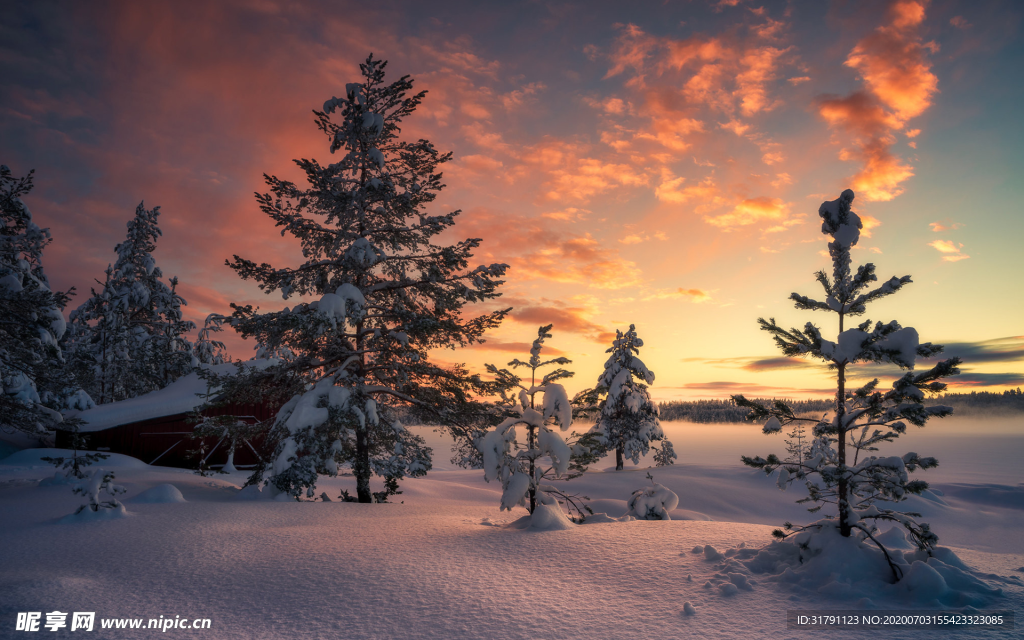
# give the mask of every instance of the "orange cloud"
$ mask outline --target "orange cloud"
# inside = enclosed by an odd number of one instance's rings
[[[660,290],[643,298],[644,301],[667,299],[688,299],[692,302],[699,303],[710,301],[712,297],[709,291],[697,288],[684,289],[680,287],[676,289],[670,289]]]
[[[954,262],[969,258],[971,256],[962,253],[963,244],[945,240],[936,240],[927,244],[943,254],[942,260],[949,262]]]
[[[564,218],[539,217],[533,218],[480,209],[475,209],[465,214],[453,232],[462,237],[501,238],[501,243],[485,244],[481,259],[500,261],[510,265],[509,278],[517,281],[535,279],[564,283],[579,284],[600,289],[618,289],[642,284],[642,274],[636,263],[623,258],[614,250],[604,246],[589,234],[579,235],[566,230],[565,224],[571,224],[571,220]]]
[[[669,179],[662,182],[655,190],[655,195],[660,201],[677,204],[682,204],[694,199],[699,200],[698,212],[700,212],[719,205],[725,201],[719,189],[710,175],[697,184],[687,187],[681,187],[686,179],[682,177]]]
[[[509,316],[515,321],[520,323],[538,326],[553,324],[554,330],[580,334],[595,342],[602,343],[610,342],[615,336],[614,332],[607,331],[607,328],[593,322],[587,318],[588,310],[578,307],[539,306],[516,306]]]
[[[507,352],[521,354],[528,354],[532,347],[532,343],[520,342],[504,342],[491,338],[486,338],[485,342],[481,343],[475,343],[464,348],[480,351],[490,351]],[[552,346],[544,344],[544,354],[548,356],[560,356],[565,355],[565,352]]]
[[[862,213],[858,213],[863,225],[861,232],[861,236],[865,238],[870,238],[872,234],[872,230],[878,227],[882,224],[880,220],[870,215]]]
[[[895,141],[893,132],[903,129],[906,121],[920,115],[930,106],[938,84],[925,51],[935,51],[935,44],[922,42],[917,30],[924,18],[924,2],[917,0],[897,0],[888,8],[889,23],[880,27],[856,44],[847,58],[845,65],[859,72],[865,90],[855,92],[844,98],[824,97],[817,100],[818,113],[832,126],[854,134],[854,150],[844,149],[839,156],[844,159],[855,159],[862,162],[863,168],[853,178],[853,188],[868,201],[888,201],[902,193],[901,184],[914,175],[913,168],[892,154],[891,148]],[[907,133],[911,137],[919,134],[918,129]]]
[[[960,223],[955,223],[945,224],[938,222],[933,222],[928,224],[933,232],[941,232],[949,230],[955,230],[960,228],[964,225]]]
[[[751,225],[763,221],[778,221],[786,219],[789,214],[789,205],[778,198],[759,197],[742,200],[730,213],[705,219],[711,224],[720,227],[727,228]]]

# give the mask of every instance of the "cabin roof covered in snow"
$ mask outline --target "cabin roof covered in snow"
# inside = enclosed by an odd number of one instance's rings
[[[92,432],[164,416],[175,415],[191,411],[203,403],[205,396],[215,390],[209,388],[206,382],[194,372],[180,378],[166,387],[156,390],[144,395],[122,401],[99,405],[91,409],[69,413],[67,417],[78,417],[84,421],[80,428],[80,432]],[[235,363],[226,363],[217,365],[200,365],[203,369],[208,369],[220,374],[232,373],[235,369]],[[250,360],[244,364],[262,369],[272,364],[270,360]]]

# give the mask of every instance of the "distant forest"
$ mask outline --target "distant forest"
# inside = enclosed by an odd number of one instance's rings
[[[945,404],[954,408],[954,415],[965,416],[1000,415],[1024,413],[1024,395],[1019,388],[1001,393],[983,392],[959,393],[948,393],[926,400],[925,405]],[[699,423],[730,422],[744,422],[748,410],[737,407],[729,400],[699,400],[695,401],[676,401],[659,403],[660,419],[664,421],[687,421]],[[832,410],[833,400],[818,400],[786,401],[797,414],[812,413],[822,413]],[[772,399],[758,398],[756,402],[771,403]]]

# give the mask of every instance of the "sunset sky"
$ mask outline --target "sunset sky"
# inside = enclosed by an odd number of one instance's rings
[[[646,344],[640,355],[658,377],[651,393],[659,400],[728,396],[824,397],[832,392],[824,365],[783,359],[755,319],[770,315],[789,327],[812,321],[834,333],[833,316],[794,310],[791,291],[819,297],[812,273],[829,265],[816,209],[848,187],[857,192],[854,208],[867,223],[853,259],[877,264],[880,279],[911,274],[915,284],[867,309],[871,320],[897,320],[966,361],[954,388],[998,390],[1024,385],[1024,288],[1021,284],[1024,186],[1022,4],[1015,2],[763,2],[737,0],[674,2],[238,2],[3,2],[0,26],[0,160],[20,176],[36,168],[36,189],[26,200],[38,223],[54,235],[43,261],[55,287],[79,289],[71,308],[81,304],[110,261],[138,202],[161,207],[163,236],[154,255],[166,276],[177,275],[190,318],[198,322],[236,301],[274,310],[296,302],[264,294],[223,265],[234,254],[280,266],[299,264],[298,242],[280,235],[252,198],[266,173],[301,181],[292,158],[329,158],[328,142],[314,125],[312,112],[358,77],[358,64],[370,53],[389,60],[390,79],[409,73],[428,98],[404,127],[404,138],[424,137],[453,155],[435,211],[464,210],[451,238],[483,237],[478,260],[511,264],[501,303],[515,310],[484,346],[436,353],[438,359],[477,368],[523,356],[539,324],[554,323],[552,348],[574,360],[570,392],[594,385],[614,330],[634,324]],[[228,336],[233,357],[250,358],[253,347]],[[854,381],[895,371],[863,368]]]

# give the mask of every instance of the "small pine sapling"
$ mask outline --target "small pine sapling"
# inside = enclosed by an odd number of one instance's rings
[[[53,477],[47,484],[64,484],[73,480],[80,480],[86,478],[85,468],[95,463],[110,458],[108,454],[90,452],[84,453],[79,451],[86,448],[86,438],[76,427],[69,431],[68,443],[72,450],[72,455],[68,457],[43,457],[39,459],[54,465],[58,470]]]
[[[639,489],[634,491],[628,502],[628,510],[626,514],[642,520],[672,520],[668,512],[678,507],[679,500],[676,494],[661,484],[655,483],[652,475],[648,472],[646,476],[651,482],[652,486]]]
[[[617,330],[613,344],[606,352],[611,354],[606,363],[595,390],[602,399],[597,423],[591,431],[596,434],[608,450],[614,450],[616,454],[616,470],[623,470],[625,459],[630,459],[636,465],[650,450],[652,441],[665,441],[666,445],[658,453],[656,461],[660,466],[671,463],[677,457],[671,445],[666,439],[660,425],[658,407],[651,399],[647,389],[654,382],[655,376],[638,357],[639,349],[644,343],[637,335],[634,324],[625,333]]]
[[[836,374],[837,387],[833,414],[820,419],[800,417],[783,400],[763,404],[733,395],[735,404],[750,409],[748,420],[765,420],[763,433],[776,434],[791,423],[813,424],[811,447],[802,461],[782,460],[773,454],[766,458],[742,456],[743,463],[769,474],[779,470],[778,485],[784,489],[796,480],[803,480],[810,495],[799,502],[814,502],[811,513],[834,504],[836,513],[796,531],[836,527],[844,538],[855,534],[863,540],[871,540],[883,553],[897,581],[902,572],[876,536],[878,521],[888,521],[902,526],[920,549],[930,554],[938,539],[927,524],[916,521],[920,514],[899,511],[883,504],[900,502],[929,488],[925,481],[910,480],[909,473],[937,466],[937,460],[913,452],[898,456],[873,456],[879,445],[892,442],[905,432],[908,423],[922,428],[928,419],[952,414],[950,406],[923,406],[924,394],[942,392],[947,386],[938,380],[959,373],[960,358],[944,360],[925,372],[914,373],[915,358],[939,355],[943,346],[919,342],[917,330],[894,322],[871,324],[870,320],[846,330],[845,318],[863,314],[868,303],[894,293],[912,281],[910,276],[894,277],[873,290],[867,287],[877,280],[873,263],[865,264],[852,273],[850,250],[858,241],[862,222],[851,209],[854,193],[846,189],[837,200],[824,202],[819,209],[823,233],[831,237],[828,247],[834,268],[831,279],[823,270],[815,274],[827,297],[821,302],[793,292],[791,297],[798,309],[824,311],[838,315],[838,335],[836,341],[826,339],[818,327],[808,322],[803,329],[784,330],[772,319],[758,321],[787,357],[811,356],[824,361]],[[895,381],[889,391],[877,391],[878,378],[851,392],[845,387],[850,366],[864,362],[894,364],[909,371]],[[784,529],[773,532],[776,537],[785,539],[795,527],[787,522]]]
[[[554,381],[571,377],[573,373],[561,367],[572,362],[564,356],[542,361],[541,354],[545,339],[550,338],[552,325],[540,327],[527,361],[516,359],[508,363],[511,368],[529,369],[529,383],[507,369],[501,369],[489,364],[486,369],[495,376],[508,417],[495,427],[478,438],[475,444],[482,455],[485,481],[500,480],[504,489],[500,505],[502,509],[510,510],[517,505],[526,507],[532,515],[536,509],[540,493],[550,492],[558,496],[572,514],[576,505],[574,518],[583,518],[584,514],[578,506],[583,498],[555,490],[545,480],[568,479],[573,449],[553,427],[567,432],[572,423],[573,408],[563,386]],[[552,366],[559,367],[542,375],[538,381],[538,370]],[[540,464],[540,458],[550,457],[550,467]],[[516,430],[525,426],[525,438]],[[517,391],[516,396],[510,396],[509,391]]]
[[[116,497],[126,492],[124,487],[113,483],[115,476],[114,472],[101,469],[96,469],[88,472],[85,478],[73,487],[73,493],[87,498],[88,502],[76,509],[75,516],[87,511],[95,513],[106,510],[125,512],[124,506]]]
[[[672,465],[678,457],[674,450],[673,444],[666,439],[662,441],[660,447],[656,444],[651,446],[654,451],[653,458],[655,460],[656,466],[661,467]]]
[[[788,455],[784,462],[791,462],[796,464],[796,468],[789,473],[801,473],[800,469],[808,456],[807,454],[810,446],[806,431],[806,425],[802,422],[792,422],[790,430],[784,442]]]
[[[212,452],[208,447],[207,442],[205,437],[196,438],[194,431],[191,437],[196,439],[195,448],[186,450],[186,457],[191,458],[196,460],[196,466],[194,472],[202,477],[206,477],[221,473],[225,473],[222,470],[213,468],[209,463],[209,459]]]

